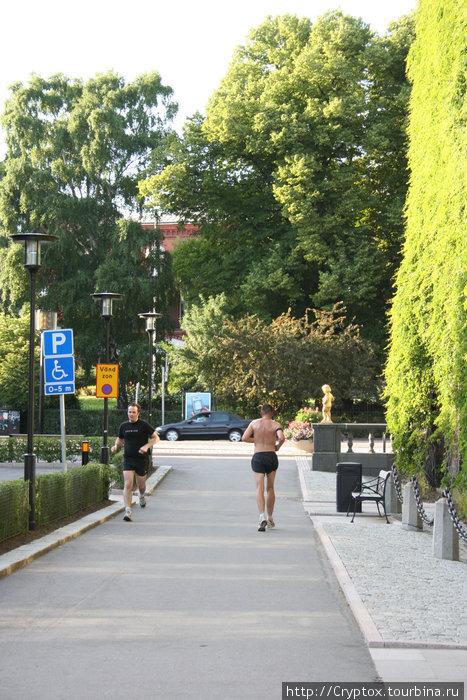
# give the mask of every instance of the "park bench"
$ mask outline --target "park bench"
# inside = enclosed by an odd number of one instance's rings
[[[378,513],[381,517],[380,504],[382,504],[387,523],[389,524],[389,520],[387,515],[385,501],[385,495],[388,482],[391,475],[390,471],[381,470],[376,478],[363,482],[357,482],[352,492],[354,511],[351,521],[353,524],[358,504],[364,501],[370,501],[375,503],[378,509]],[[347,512],[348,516],[352,499],[349,499],[349,506]]]

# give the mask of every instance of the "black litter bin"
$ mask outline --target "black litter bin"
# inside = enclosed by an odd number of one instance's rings
[[[337,512],[343,512],[347,513],[350,504],[350,510],[353,514],[354,504],[354,499],[351,495],[352,491],[356,489],[356,484],[361,482],[362,478],[362,463],[346,462],[336,464],[336,506]],[[356,512],[361,512],[361,502],[358,502]]]

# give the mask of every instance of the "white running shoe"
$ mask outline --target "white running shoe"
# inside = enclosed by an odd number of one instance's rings
[[[269,517],[267,523],[267,528],[270,529],[274,529],[275,527],[275,523],[272,517]]]
[[[132,516],[131,509],[126,507],[125,512],[123,519],[124,521],[131,522],[132,520]]]
[[[259,520],[258,531],[263,532],[266,530],[267,520],[263,518]]]
[[[147,507],[146,506],[146,501],[144,493],[142,496],[140,493],[139,500],[139,504],[141,508]]]

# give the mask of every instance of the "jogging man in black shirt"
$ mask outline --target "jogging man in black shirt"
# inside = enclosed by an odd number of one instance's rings
[[[129,420],[122,423],[119,428],[119,434],[111,451],[116,452],[124,442],[123,472],[124,476],[124,490],[123,494],[125,507],[124,520],[130,522],[132,518],[131,508],[132,500],[132,490],[134,477],[136,474],[136,480],[139,491],[139,504],[143,509],[146,505],[145,493],[146,485],[146,479],[149,466],[149,449],[160,440],[156,431],[146,422],[139,418],[140,407],[137,403],[133,403],[128,406],[128,416]]]

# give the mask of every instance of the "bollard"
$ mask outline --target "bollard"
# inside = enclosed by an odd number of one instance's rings
[[[435,513],[433,535],[432,553],[434,557],[456,561],[459,561],[459,536],[453,525],[446,498],[440,498],[435,504]]]
[[[422,520],[418,511],[414,490],[412,482],[409,482],[404,485],[403,492],[402,519],[402,528],[409,530],[423,530],[423,525]]]
[[[83,466],[89,463],[89,442],[87,441],[82,441],[81,446],[82,467]]]
[[[393,475],[391,475],[388,482],[386,487],[385,498],[386,513],[396,514],[401,513],[402,509],[402,505],[398,499],[397,494],[394,483]]]

